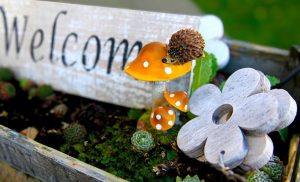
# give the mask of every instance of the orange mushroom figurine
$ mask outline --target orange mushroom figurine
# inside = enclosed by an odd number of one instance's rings
[[[149,81],[153,82],[152,97],[153,100],[152,105],[152,113],[150,119],[152,127],[158,130],[169,130],[174,124],[176,116],[175,115],[175,111],[170,107],[166,105],[166,102],[183,112],[187,112],[188,96],[186,92],[182,91],[168,92],[167,87],[168,81],[184,75],[190,71],[192,67],[191,61],[204,55],[203,53],[204,45],[204,41],[200,33],[191,29],[182,29],[173,34],[168,44],[166,44],[159,42],[152,42],[144,46],[139,53],[136,59],[127,64],[124,71],[138,80]]]

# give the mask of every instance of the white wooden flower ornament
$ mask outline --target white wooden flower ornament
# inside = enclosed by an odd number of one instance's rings
[[[240,165],[246,170],[251,169],[258,169],[267,163],[272,155],[273,151],[273,143],[267,134],[272,131],[286,127],[294,120],[297,110],[297,106],[294,100],[285,90],[279,89],[270,90],[270,83],[262,72],[249,68],[245,68],[237,71],[230,76],[226,82],[222,92],[214,84],[208,84],[195,91],[191,98],[189,103],[190,111],[198,116],[185,124],[180,130],[177,137],[177,142],[178,146],[184,153],[190,157],[199,159],[204,157],[207,161],[216,166],[223,165],[230,168],[234,168]]]

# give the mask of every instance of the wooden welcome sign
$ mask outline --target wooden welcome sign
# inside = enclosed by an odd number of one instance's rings
[[[202,17],[148,12],[120,9],[88,6],[26,0],[1,0],[0,5],[0,66],[12,68],[18,78],[28,78],[40,84],[50,84],[56,89],[72,94],[125,106],[139,108],[145,108],[151,105],[151,87],[149,83],[135,80],[123,72],[124,65],[135,57],[144,44],[153,41],[167,41],[171,34],[182,28],[190,28],[199,29]]]

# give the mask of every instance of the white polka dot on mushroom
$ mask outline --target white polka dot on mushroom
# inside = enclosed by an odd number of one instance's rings
[[[160,120],[161,119],[161,115],[159,114],[157,114],[156,117],[157,120]]]
[[[186,111],[188,107],[186,104],[184,108]]]
[[[172,110],[168,110],[168,114],[171,115],[175,114],[174,113],[174,111]]]
[[[162,129],[162,125],[160,124],[156,124],[156,128],[157,130],[161,130]]]
[[[148,61],[144,61],[143,66],[144,68],[148,68],[149,66],[149,62]]]
[[[172,98],[176,95],[172,93],[172,94],[169,95],[170,98]]]
[[[172,69],[169,67],[165,67],[164,71],[165,71],[166,74],[172,74]]]
[[[176,101],[175,105],[178,106],[182,105],[181,104],[180,101]]]
[[[169,126],[172,126],[173,125],[173,121],[171,120],[169,120],[168,123]]]

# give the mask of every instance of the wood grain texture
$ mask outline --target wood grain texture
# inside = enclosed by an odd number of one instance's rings
[[[51,148],[45,146],[25,137],[20,135],[20,134],[0,125],[0,160],[5,161],[16,168],[22,170],[22,171],[43,181],[55,182],[68,181],[79,181],[77,182],[86,181],[125,181],[104,171],[91,166]]]
[[[263,73],[251,68],[243,68],[233,73],[227,80],[223,88],[222,93],[216,85],[208,84],[203,86],[196,90],[189,101],[190,110],[196,117],[182,126],[177,135],[177,145],[187,156],[198,159],[202,161],[204,155],[206,160],[214,166],[225,166],[231,168],[236,167],[243,163],[244,169],[258,169],[268,162],[273,152],[273,144],[267,134],[283,126],[287,126],[294,120],[297,108],[295,102],[287,92],[283,90],[278,90],[270,91],[270,83]]]
[[[253,136],[247,135],[247,141],[250,147],[246,157],[241,165],[241,167],[245,170],[258,170],[268,162],[272,156],[274,147],[271,139],[268,135],[258,136]]]
[[[287,91],[280,89],[274,89],[269,92],[270,93],[277,98],[276,99],[282,104],[280,104],[280,107],[278,107],[278,111],[280,123],[281,124],[276,127],[276,130],[279,130],[284,128],[290,125],[293,121],[296,116],[297,112],[297,105],[295,101],[289,94]]]
[[[229,45],[230,49],[230,61],[228,65],[223,69],[223,71],[230,74],[237,70],[246,67],[250,67],[262,71],[263,73],[275,76],[279,78],[282,78],[294,68],[289,67],[290,62],[289,51],[287,50],[264,46],[236,40],[224,39],[225,42]]]
[[[151,108],[151,85],[146,82],[138,81],[123,73],[122,68],[125,62],[132,60],[137,54],[139,46],[131,47],[138,42],[145,44],[154,41],[166,42],[171,34],[182,28],[191,28],[198,29],[202,17],[140,11],[69,4],[26,0],[1,0],[0,6],[3,10],[0,14],[0,66],[12,68],[18,78],[28,78],[40,84],[50,84],[57,90],[63,91],[72,94],[124,106],[138,108]],[[187,90],[189,83],[189,79],[184,79],[176,86],[183,90]],[[13,30],[13,24],[15,17],[18,28],[18,41]],[[8,32],[7,37],[4,24],[3,11],[6,17]],[[16,42],[21,41],[18,54]],[[54,26],[55,18],[57,18],[56,26]],[[100,58],[96,60],[97,54]],[[36,61],[32,60],[34,55]]]

